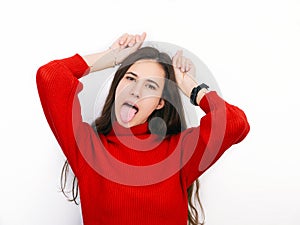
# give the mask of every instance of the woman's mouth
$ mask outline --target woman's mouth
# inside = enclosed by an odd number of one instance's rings
[[[134,117],[135,115],[139,110],[137,106],[137,105],[134,104],[130,102],[126,102],[121,106],[120,113],[120,114],[122,122],[127,123],[131,121]]]

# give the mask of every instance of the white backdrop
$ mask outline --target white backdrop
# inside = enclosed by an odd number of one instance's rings
[[[1,41],[1,83],[0,94],[1,98],[0,187],[0,225],[54,225],[81,224],[80,208],[68,202],[59,191],[59,179],[64,157],[47,124],[40,105],[35,82],[35,74],[38,67],[54,59],[67,57],[77,53],[83,54],[92,53],[107,48],[117,37],[126,32],[135,33],[148,32],[147,40],[167,42],[182,46],[195,54],[205,63],[216,79],[226,100],[242,108],[247,114],[251,127],[248,137],[241,143],[233,147],[223,155],[221,159],[201,177],[201,196],[204,206],[208,225],[300,225],[300,159],[299,128],[300,102],[298,98],[300,68],[299,64],[300,54],[300,2],[296,0],[254,0],[250,1],[232,0],[220,0],[200,1],[184,0],[118,1],[114,0],[110,1],[39,1],[29,0],[27,1],[1,1],[0,7]]]

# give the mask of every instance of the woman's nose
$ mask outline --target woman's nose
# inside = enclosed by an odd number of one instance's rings
[[[134,84],[131,89],[130,93],[131,95],[136,97],[139,98],[141,97],[142,88],[142,84],[137,82],[137,83]]]

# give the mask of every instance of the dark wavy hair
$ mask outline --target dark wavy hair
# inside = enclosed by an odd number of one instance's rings
[[[109,133],[112,128],[112,122],[116,120],[114,110],[115,91],[120,81],[131,66],[136,62],[143,59],[148,59],[153,60],[160,64],[165,73],[165,83],[162,97],[165,101],[164,107],[158,110],[156,110],[149,116],[148,121],[152,121],[149,124],[149,128],[151,132],[160,135],[170,135],[178,133],[187,128],[184,116],[184,112],[178,88],[177,89],[175,74],[172,64],[172,60],[168,54],[159,51],[152,47],[143,47],[130,55],[124,60],[116,72],[113,80],[100,117],[96,119],[92,125],[97,132],[105,135]],[[201,212],[204,218],[204,211],[199,196],[199,182],[197,178],[192,185],[187,189],[188,199],[188,225],[199,225],[199,217],[196,207],[193,203],[192,198],[194,193],[194,198],[198,203],[201,209]],[[78,189],[78,185],[77,178],[74,176],[72,184],[72,198],[69,198],[65,191],[67,180],[67,176],[69,169],[68,161],[65,161],[61,174],[61,190],[68,199],[70,201],[74,201],[77,205]],[[161,118],[166,123],[161,123],[161,120],[150,120],[157,117]],[[202,225],[205,223],[200,223]]]

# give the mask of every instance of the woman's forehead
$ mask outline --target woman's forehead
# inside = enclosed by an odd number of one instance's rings
[[[138,76],[138,78],[146,78],[150,77],[157,78],[165,78],[165,72],[163,68],[157,61],[150,59],[144,59],[136,62],[129,68],[127,72],[132,72]]]

